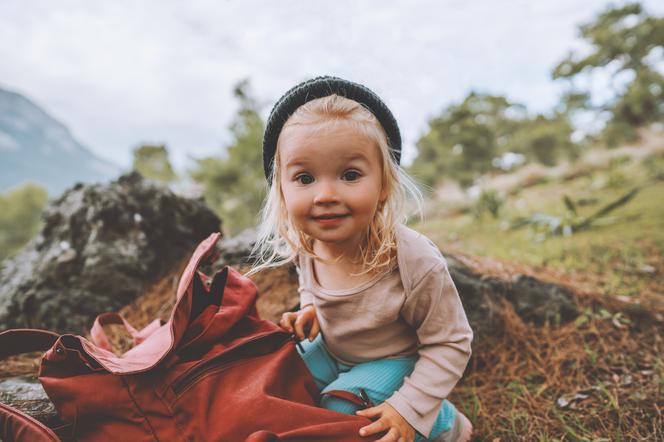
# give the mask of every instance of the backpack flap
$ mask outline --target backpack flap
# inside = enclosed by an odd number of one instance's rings
[[[82,337],[76,337],[80,344],[69,341],[64,346],[81,353],[82,359],[87,361],[91,358],[107,371],[114,374],[121,375],[138,373],[150,370],[166,358],[169,353],[177,346],[186,331],[189,324],[192,309],[193,289],[194,281],[199,279],[196,272],[199,266],[214,257],[216,244],[221,235],[217,232],[210,235],[198,245],[187,265],[179,281],[176,304],[167,323],[161,326],[155,323],[149,326],[150,330],[149,337],[138,336],[144,331],[133,333],[135,338],[144,339],[138,345],[120,356],[115,355],[100,339],[101,346]],[[99,339],[98,329],[94,336]]]

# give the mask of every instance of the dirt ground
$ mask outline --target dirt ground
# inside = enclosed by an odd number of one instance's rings
[[[664,362],[662,358],[664,351],[664,309],[658,304],[641,305],[633,299],[614,299],[599,295],[593,289],[601,275],[558,272],[458,254],[460,259],[476,271],[504,278],[523,273],[568,286],[575,292],[582,315],[574,322],[557,327],[536,327],[524,323],[506,304],[502,314],[504,329],[473,343],[473,356],[465,375],[449,399],[470,418],[475,427],[475,440],[505,441],[520,440],[595,440],[664,440]],[[258,308],[262,316],[274,321],[297,304],[296,275],[292,268],[280,268],[257,274],[252,278],[259,288]],[[156,318],[168,319],[182,266],[156,284],[144,295],[120,311],[138,329]],[[0,377],[22,374],[35,374],[38,368],[39,354],[30,354],[0,362]],[[107,330],[119,353],[131,347],[128,336],[112,325]],[[659,277],[649,289],[653,294],[664,293],[664,281]]]

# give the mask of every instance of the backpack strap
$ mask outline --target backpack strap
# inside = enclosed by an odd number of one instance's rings
[[[45,351],[52,347],[61,335],[50,331],[37,329],[12,329],[0,333],[0,360],[4,359],[8,357],[24,353],[39,351]]]
[[[0,402],[0,440],[7,441],[61,442],[59,438],[51,429],[32,417],[14,408]],[[19,354],[37,351],[45,351],[52,347],[60,336],[59,334],[45,330],[33,329],[12,329],[0,333],[0,360]]]
[[[61,440],[53,431],[37,420],[28,415],[21,412],[12,407],[0,403],[0,440],[10,442],[16,441],[19,442],[24,441],[47,442],[60,442]]]
[[[123,325],[136,344],[136,337],[138,332],[124,317],[117,313],[110,312],[108,313],[104,313],[97,316],[91,329],[91,339],[94,344],[109,351],[113,351],[112,347],[103,328],[104,325],[116,324],[117,325]]]
[[[113,352],[112,346],[102,326],[112,324],[123,325],[132,338],[134,345],[138,345],[163,325],[161,319],[156,319],[151,323],[140,331],[137,331],[122,315],[112,312],[97,315],[91,330],[91,339],[94,344],[104,349]]]

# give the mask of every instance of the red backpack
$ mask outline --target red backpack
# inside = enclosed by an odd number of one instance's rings
[[[10,330],[0,334],[0,358],[25,352],[48,349],[42,358],[39,379],[62,420],[69,423],[66,437],[80,441],[124,440],[139,441],[333,441],[369,441],[379,437],[359,437],[359,429],[369,423],[368,419],[323,409],[316,406],[320,398],[314,380],[298,354],[290,334],[270,322],[259,318],[256,308],[257,289],[252,282],[230,267],[225,267],[210,278],[198,269],[200,265],[213,259],[213,252],[220,233],[214,233],[198,245],[179,282],[176,304],[168,321],[163,325],[157,320],[141,331],[136,330],[117,314],[101,314],[92,326],[91,341],[80,336],[68,334],[61,335],[41,330]],[[59,441],[54,432],[34,419],[0,403],[0,441]],[[119,357],[113,353],[102,326],[111,323],[124,324],[137,345]],[[368,407],[361,398],[346,392],[332,392],[338,396]]]

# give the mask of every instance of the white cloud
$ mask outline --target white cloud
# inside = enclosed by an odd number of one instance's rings
[[[327,72],[367,84],[388,102],[403,129],[406,159],[413,157],[413,144],[425,128],[427,118],[466,95],[470,89],[504,94],[540,112],[554,105],[561,86],[550,81],[550,70],[570,49],[580,47],[575,28],[609,5],[609,0],[587,0],[581,9],[575,0],[525,1],[362,1],[341,0],[336,2],[283,0],[278,2],[197,0],[193,1],[91,2],[82,1],[6,0],[0,3],[0,83],[27,95],[68,126],[79,139],[103,157],[128,166],[132,147],[142,142],[166,142],[177,166],[183,167],[189,155],[217,154],[228,139],[227,127],[237,106],[232,97],[233,84],[244,77],[250,77],[257,96],[266,103],[265,114],[283,92],[300,80]],[[664,7],[651,0],[645,5],[660,14]]]

